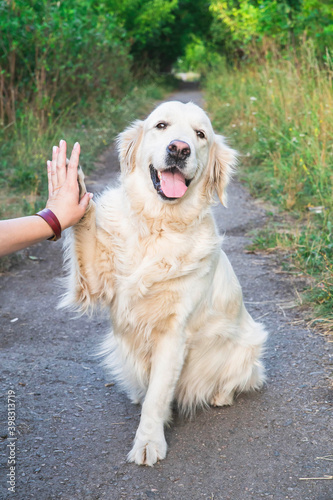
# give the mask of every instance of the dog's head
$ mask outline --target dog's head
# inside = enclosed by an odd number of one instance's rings
[[[223,137],[215,134],[209,118],[201,108],[190,102],[186,104],[174,101],[162,103],[149,115],[145,121],[136,121],[118,137],[118,146],[121,168],[124,176],[135,176],[135,183],[145,197],[154,195],[156,203],[171,204],[180,204],[191,197],[199,196],[209,203],[213,201],[215,189],[223,205],[225,202],[225,191],[236,160],[236,153],[225,144]]]

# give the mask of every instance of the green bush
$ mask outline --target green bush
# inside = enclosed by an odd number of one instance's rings
[[[321,59],[325,58],[327,48],[333,49],[333,6],[331,0],[322,1],[317,0],[212,0],[210,6],[213,17],[211,32],[212,41],[216,48],[223,51],[230,60],[270,54],[272,46],[282,51],[291,47],[302,46],[306,38],[312,40],[315,46],[316,53]]]
[[[34,110],[42,129],[58,112],[71,103],[87,99],[96,99],[107,88],[116,95],[122,92],[130,80],[129,43],[126,39],[126,33],[119,25],[116,16],[108,11],[103,4],[96,3],[92,0],[68,0],[64,1],[34,0],[27,2],[23,0],[0,0],[0,30],[1,34],[0,57],[0,123],[7,124],[15,122],[17,117],[25,116],[27,104]]]

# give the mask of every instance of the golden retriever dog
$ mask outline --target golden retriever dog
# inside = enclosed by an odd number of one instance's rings
[[[173,101],[161,104],[143,121],[136,121],[119,136],[118,143],[121,172],[119,186],[107,188],[90,206],[84,218],[67,232],[65,244],[67,266],[66,291],[61,305],[88,312],[101,305],[109,310],[113,327],[103,345],[104,362],[135,404],[142,403],[141,418],[132,449],[128,455],[128,461],[151,466],[157,461],[165,458],[167,449],[163,428],[170,418],[172,401],[176,401],[181,411],[189,414],[197,407],[232,405],[236,393],[259,389],[264,381],[264,370],[260,359],[266,337],[264,328],[253,320],[244,306],[241,288],[227,257],[221,249],[221,238],[218,234],[211,210],[216,194],[223,204],[226,200],[225,190],[235,163],[236,154],[225,142],[222,136],[215,134],[209,119],[203,110],[194,104]],[[81,191],[86,192],[81,172],[79,178]]]

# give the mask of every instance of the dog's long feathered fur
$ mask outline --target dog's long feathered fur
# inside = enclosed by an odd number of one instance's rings
[[[165,457],[166,449],[163,427],[169,416],[173,398],[186,414],[198,406],[233,404],[234,393],[261,388],[264,379],[263,368],[260,360],[266,336],[264,328],[253,320],[243,305],[241,288],[226,255],[220,250],[221,242],[211,212],[215,191],[225,204],[225,191],[237,156],[213,130],[205,114],[195,104],[165,103],[154,111],[145,122],[137,121],[119,136],[118,145],[121,168],[121,181],[117,187],[106,189],[90,206],[83,220],[68,232],[65,243],[68,274],[62,306],[73,306],[83,311],[89,311],[99,304],[109,309],[113,328],[102,345],[106,366],[111,370],[133,401],[142,403],[142,414],[133,449],[129,455],[129,460],[149,465]],[[172,135],[157,135],[154,125],[160,116],[170,122],[170,134],[183,134],[195,153],[193,161],[194,178],[184,197],[171,203],[161,201],[149,179],[149,164],[156,156],[153,148],[161,147]],[[198,120],[204,124],[207,141],[199,143],[191,133]],[[84,190],[83,177],[81,173],[81,185]]]

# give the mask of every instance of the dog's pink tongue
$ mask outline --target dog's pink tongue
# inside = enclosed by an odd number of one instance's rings
[[[174,172],[169,171],[165,171],[161,173],[161,187],[163,192],[167,197],[172,198],[179,198],[183,196],[187,189],[184,176],[178,171]]]

